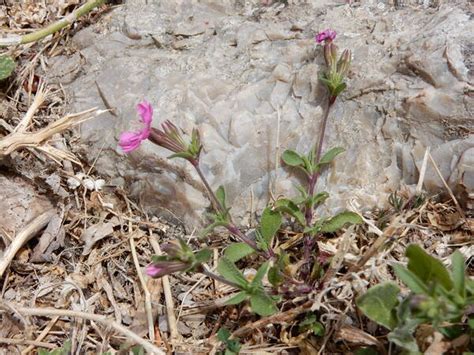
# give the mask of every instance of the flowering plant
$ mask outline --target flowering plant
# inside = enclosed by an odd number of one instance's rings
[[[281,198],[265,208],[261,215],[260,224],[254,235],[244,233],[233,220],[226,199],[226,193],[221,185],[215,192],[210,186],[200,167],[201,141],[198,131],[194,129],[189,137],[171,122],[167,121],[158,129],[151,127],[153,110],[149,103],[143,102],[137,106],[144,128],[139,131],[122,133],[119,144],[126,153],[134,150],[146,139],[159,146],[172,152],[169,158],[181,158],[187,160],[198,173],[207,191],[213,211],[209,216],[210,224],[201,234],[207,237],[216,227],[223,227],[239,241],[228,245],[218,263],[217,274],[209,270],[205,264],[211,255],[208,249],[194,251],[182,240],[174,241],[163,246],[164,255],[153,257],[152,262],[145,270],[150,277],[158,277],[176,272],[199,272],[234,287],[239,290],[227,303],[236,304],[249,300],[253,311],[262,316],[268,315],[277,311],[277,302],[283,297],[292,297],[309,293],[322,286],[327,262],[321,261],[328,258],[318,258],[316,240],[321,233],[333,233],[349,224],[362,222],[361,217],[355,213],[346,211],[331,217],[315,217],[314,209],[323,203],[330,195],[326,192],[315,192],[316,184],[322,170],[328,167],[334,158],[345,150],[339,147],[333,148],[322,154],[322,146],[329,112],[336,99],[345,88],[344,79],[348,72],[350,64],[350,51],[346,50],[337,61],[337,49],[334,43],[336,32],[332,30],[326,30],[316,36],[317,43],[324,43],[324,54],[328,68],[327,73],[321,79],[328,89],[328,104],[323,119],[318,144],[306,154],[300,154],[292,150],[286,150],[281,157],[287,166],[303,170],[308,180],[307,186],[299,186],[301,195],[295,198]],[[276,247],[280,229],[285,221],[304,234],[303,243],[304,259],[291,266],[290,254],[281,247]],[[248,280],[237,266],[236,262],[251,255],[261,264],[252,279]]]

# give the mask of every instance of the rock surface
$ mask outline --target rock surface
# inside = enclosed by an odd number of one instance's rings
[[[147,142],[132,154],[124,155],[117,148],[117,139],[121,131],[130,129],[136,120],[135,105],[145,98],[155,106],[155,127],[168,118],[188,132],[197,125],[204,143],[203,168],[213,188],[224,183],[234,215],[246,217],[266,204],[272,197],[295,192],[293,174],[275,158],[288,147],[305,153],[316,141],[325,103],[325,90],[317,80],[325,68],[321,48],[315,44],[314,35],[321,30],[333,27],[338,33],[337,46],[353,50],[353,62],[347,90],[331,112],[325,147],[342,146],[347,150],[320,179],[317,189],[330,191],[331,197],[321,213],[344,209],[351,199],[368,208],[382,204],[388,194],[403,184],[416,184],[425,149],[429,146],[446,180],[459,195],[473,199],[473,133],[472,60],[474,26],[469,14],[468,1],[423,2],[426,6],[407,5],[396,8],[384,1],[362,0],[349,5],[341,1],[275,2],[268,7],[257,1],[204,0],[200,1],[130,1],[115,10],[96,28],[89,27],[76,34],[74,42],[80,55],[71,60],[82,62],[82,74],[77,78],[65,77],[65,84],[73,92],[72,110],[81,110],[96,106],[113,108],[114,112],[82,125],[81,134],[91,160],[98,158],[95,168],[115,181],[124,181],[144,206],[181,220],[188,226],[200,221],[200,214],[208,204],[196,175],[188,165],[178,160],[165,160],[169,153]],[[425,178],[425,188],[437,192],[443,187],[435,174],[430,172]],[[71,64],[59,59],[51,80],[61,80],[59,73]]]

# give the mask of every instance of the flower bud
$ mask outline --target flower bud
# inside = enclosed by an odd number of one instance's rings
[[[337,70],[339,74],[343,77],[347,75],[351,62],[351,51],[347,49],[345,49],[342,54],[338,62],[337,66]]]

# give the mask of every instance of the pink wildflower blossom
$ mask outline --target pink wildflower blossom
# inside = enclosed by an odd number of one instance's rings
[[[156,266],[153,264],[151,264],[147,266],[145,270],[147,275],[151,277],[157,277],[162,274],[164,269]]]
[[[328,42],[332,42],[336,37],[336,33],[335,31],[330,29],[327,29],[321,32],[316,35],[316,39],[317,43],[321,43],[324,41]]]
[[[124,132],[120,135],[119,141],[119,145],[124,152],[128,153],[134,150],[140,146],[141,142],[149,137],[151,129],[151,124],[153,117],[153,109],[150,103],[143,101],[137,105],[137,111],[141,117],[141,121],[144,125],[143,129],[139,131],[135,131],[131,132],[130,131]]]

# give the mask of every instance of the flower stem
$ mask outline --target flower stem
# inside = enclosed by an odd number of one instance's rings
[[[214,280],[227,285],[237,288],[237,289],[241,289],[241,287],[235,283],[232,282],[227,280],[219,275],[216,274],[212,272],[204,266],[201,266],[199,272],[209,277]]]
[[[240,230],[236,225],[231,222],[225,227],[229,230],[228,231],[247,244],[259,253],[259,249],[255,241],[254,241],[250,239],[242,232]]]
[[[326,130],[327,122],[330,110],[336,99],[333,95],[328,98],[328,104],[324,114],[323,119],[321,126],[319,140],[317,149],[316,154],[314,158],[314,164],[318,163],[321,157],[325,134]],[[304,266],[308,263],[311,256],[311,252],[315,244],[315,240],[311,235],[307,234],[304,240]],[[319,169],[310,176],[308,184],[308,195],[313,196],[315,187],[319,177],[320,173]],[[305,218],[307,226],[311,226],[313,215],[313,204],[307,204],[305,212]]]
[[[207,191],[212,205],[214,209],[218,212],[226,213],[225,209],[224,208],[218,200],[214,192],[211,188],[206,178],[202,172],[199,165],[199,161],[194,161],[192,162],[191,162],[197,172]]]

